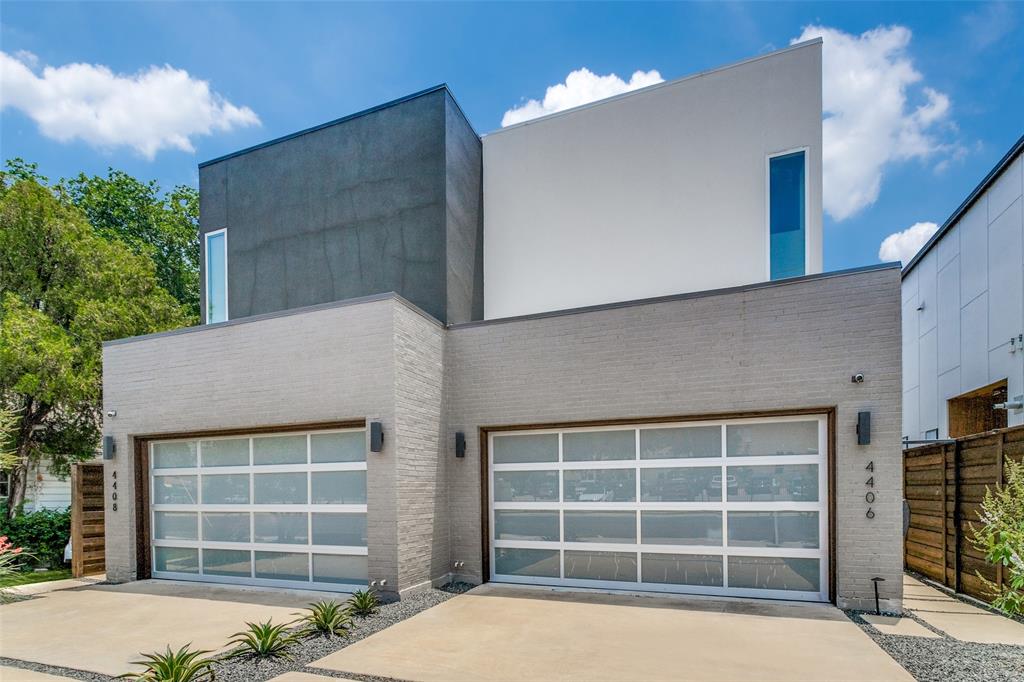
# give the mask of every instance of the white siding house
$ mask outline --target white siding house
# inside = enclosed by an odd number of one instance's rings
[[[1024,393],[1024,353],[1021,336],[1024,332],[1024,167],[1022,137],[917,255],[904,268],[902,286],[903,349],[903,436],[912,440],[950,437],[949,400],[1004,381],[1009,401]],[[1024,424],[1024,409],[1010,409],[1006,414],[1007,426]]]

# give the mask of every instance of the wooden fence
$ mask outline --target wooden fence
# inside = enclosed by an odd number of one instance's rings
[[[105,573],[104,478],[103,462],[84,462],[73,465],[71,474],[72,490],[71,520],[72,572],[74,577]]]
[[[986,563],[983,553],[972,545],[970,523],[978,524],[978,514],[986,489],[1004,481],[1004,462],[1009,459],[1020,461],[1024,458],[1024,427],[1011,427],[965,437],[946,443],[929,444],[904,450],[904,496],[910,508],[910,522],[904,545],[906,567],[938,581],[954,590],[988,601],[990,597],[977,574],[999,585],[1003,584],[1002,568]]]

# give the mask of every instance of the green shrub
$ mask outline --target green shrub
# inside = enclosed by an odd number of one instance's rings
[[[165,653],[141,654],[145,660],[133,662],[133,665],[146,666],[142,672],[124,674],[118,677],[148,682],[205,682],[215,680],[215,674],[212,667],[216,659],[203,657],[210,651],[189,651],[190,643],[175,652],[168,646]]]
[[[1009,460],[1005,462],[1006,485],[997,485],[994,491],[988,487],[978,515],[981,522],[980,526],[971,525],[972,541],[976,548],[985,553],[987,562],[1004,567],[1004,583],[1002,587],[988,580],[976,572],[988,591],[993,606],[1009,614],[1024,614],[1024,464]]]
[[[335,601],[321,601],[310,605],[309,613],[303,615],[301,620],[306,625],[303,634],[318,634],[327,636],[336,635],[344,636],[351,625],[351,615],[349,609]]]
[[[286,629],[293,623],[286,623],[274,625],[269,620],[264,623],[255,623],[247,622],[248,629],[234,634],[229,644],[238,644],[237,648],[228,655],[233,657],[248,654],[254,655],[261,658],[284,658],[288,660],[293,659],[287,650],[300,640],[298,635],[290,632]]]
[[[367,590],[354,591],[348,602],[349,609],[352,613],[361,617],[367,617],[376,613],[379,607],[379,600],[377,596],[374,592]]]
[[[26,568],[42,565],[59,568],[63,565],[64,549],[70,537],[70,509],[60,510],[45,509],[27,513],[16,514],[13,518],[7,519],[5,502],[0,507],[0,535],[7,536],[12,544],[23,548],[27,556],[21,565]]]

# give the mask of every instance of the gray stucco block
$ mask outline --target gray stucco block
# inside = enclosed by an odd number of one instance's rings
[[[463,321],[482,317],[482,305],[474,318],[471,301],[482,296],[482,275],[474,259],[482,224],[479,196],[481,181],[480,142],[443,86],[417,96],[218,160],[200,167],[200,233],[227,228],[228,310],[230,319],[395,291],[438,319]]]

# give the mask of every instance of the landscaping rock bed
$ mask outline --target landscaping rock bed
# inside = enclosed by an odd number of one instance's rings
[[[260,660],[246,655],[225,660],[215,665],[216,680],[226,682],[261,682],[290,671],[303,670],[326,676],[336,676],[368,682],[389,682],[387,678],[359,675],[334,673],[330,671],[306,669],[305,666],[349,645],[471,589],[472,585],[464,583],[452,583],[437,589],[432,589],[410,595],[401,600],[381,605],[377,613],[366,618],[354,617],[352,626],[346,637],[308,637],[288,650],[293,659]],[[109,682],[118,679],[101,674],[0,657],[0,664],[90,682]],[[239,630],[244,629],[245,623],[239,623]]]
[[[340,649],[404,620],[470,589],[470,584],[454,583],[441,588],[428,590],[405,597],[400,601],[383,604],[375,615],[365,618],[355,617],[347,637],[308,637],[288,651],[294,659],[263,660],[242,656],[224,661],[215,667],[216,680],[226,682],[255,682],[267,680],[289,671],[298,670]],[[386,678],[347,675],[343,677],[371,682]],[[332,675],[331,671],[307,670],[322,675]]]
[[[903,613],[902,617],[909,617],[940,636],[940,638],[911,637],[883,634],[861,618],[862,611],[846,611],[847,615],[856,623],[886,652],[920,682],[1018,682],[1024,678],[1024,646],[965,642],[951,638],[910,613]]]

